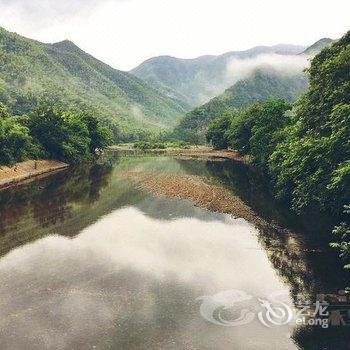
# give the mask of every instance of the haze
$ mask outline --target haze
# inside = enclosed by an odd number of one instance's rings
[[[268,54],[264,54],[253,57],[255,58],[241,59],[235,58],[230,60],[227,69],[228,78],[234,78],[235,81],[245,78],[249,77],[256,69],[272,69],[280,74],[287,75],[291,75],[300,74],[305,68],[309,66],[310,61],[308,56],[302,55],[290,55]]]
[[[219,54],[234,50],[242,50],[259,45],[270,45],[281,43],[309,45],[323,37],[338,38],[346,32],[349,22],[350,3],[346,0],[334,0],[331,7],[328,2],[308,1],[247,0],[243,1],[221,0],[89,0],[30,0],[0,0],[0,25],[19,34],[45,42],[53,42],[69,39],[86,51],[116,68],[126,70],[133,68],[144,60],[153,56],[168,55],[185,58],[191,58],[206,54]]]

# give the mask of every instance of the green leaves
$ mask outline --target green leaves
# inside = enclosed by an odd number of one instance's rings
[[[0,118],[0,164],[12,165],[16,162],[24,160],[28,157],[33,156],[38,153],[38,149],[30,135],[28,128],[20,124],[18,120],[13,117],[8,116],[5,118]]]
[[[64,42],[51,45],[24,38],[16,34],[1,30],[0,35],[0,103],[6,104],[11,112],[16,115],[29,113],[38,107],[43,99],[63,110],[78,113],[82,110],[90,109],[100,119],[119,127],[120,133],[115,132],[116,140],[121,139],[125,140],[129,137],[137,136],[139,129],[155,130],[160,128],[173,126],[178,118],[185,112],[185,108],[177,101],[161,94],[130,74],[116,70],[87,54],[72,43]]]
[[[347,269],[350,269],[350,230],[349,223],[343,222],[341,222],[340,225],[336,226],[333,230],[333,234],[337,236],[337,242],[330,243],[331,247],[336,249],[339,251],[339,255],[345,262],[345,266],[343,266]],[[349,219],[350,209],[350,205],[345,205],[344,208],[344,213],[348,215],[348,219]]]
[[[82,159],[89,159],[94,152],[96,148],[104,148],[111,144],[112,138],[111,134],[107,128],[101,126],[99,120],[89,112],[74,114],[65,112],[49,107],[44,106],[32,113],[29,117],[28,123],[31,134],[36,141],[43,147],[48,157],[74,163]]]
[[[283,100],[273,100],[262,104],[256,104],[249,107],[234,115],[225,136],[230,146],[242,154],[251,156],[252,162],[263,169],[267,168],[269,158],[282,137],[281,130],[286,126],[291,123],[291,118],[286,112],[291,108],[290,104]]]
[[[335,218],[343,218],[343,207],[349,203],[350,195],[350,31],[344,37],[330,47],[325,49],[313,59],[309,71],[310,87],[295,105],[291,114],[291,106],[283,100],[274,100],[261,104],[256,104],[232,114],[228,130],[224,132],[227,122],[227,117],[223,116],[214,120],[209,126],[207,137],[215,147],[230,146],[244,155],[249,155],[253,163],[267,172],[271,179],[276,196],[289,202],[294,210],[298,212],[308,207],[330,212]],[[346,267],[350,268],[350,230],[347,217],[333,231],[339,238],[332,246],[340,251],[340,256],[345,259]],[[258,84],[266,84],[267,79],[261,79]],[[350,206],[345,206],[345,213],[349,214]],[[233,87],[236,92],[239,86]]]
[[[253,104],[265,102],[269,100],[280,99],[284,99],[291,102],[296,100],[307,88],[307,82],[304,74],[288,75],[284,75],[268,70],[257,69],[248,79],[240,80],[222,94],[214,98],[207,103],[190,111],[181,121],[176,130],[181,135],[190,129],[198,133],[202,140],[206,130],[211,121],[215,118],[226,113],[231,114],[236,113],[238,109],[243,109]]]
[[[271,155],[269,165],[277,193],[283,196],[288,196],[296,210],[300,210],[305,207],[312,205],[325,210],[330,210],[336,215],[340,215],[343,206],[350,197],[350,167],[349,163],[350,155],[350,99],[349,95],[350,69],[350,35],[348,32],[344,37],[331,47],[325,49],[313,59],[309,70],[310,78],[310,88],[297,104],[295,119],[295,127],[286,130],[286,137]]]
[[[209,125],[208,129],[206,133],[206,137],[207,141],[212,143],[214,149],[227,149],[228,147],[228,142],[227,138],[225,134],[231,122],[231,116],[227,114],[224,115],[214,119]]]
[[[111,132],[100,124],[99,120],[89,112],[77,114],[69,113],[47,106],[42,106],[26,117],[13,117],[9,115],[5,117],[0,118],[0,164],[11,164],[29,158],[46,157],[60,160],[72,163],[91,158],[94,153],[96,148],[104,148],[111,144],[112,140]]]

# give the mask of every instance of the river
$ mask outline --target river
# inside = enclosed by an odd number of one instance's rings
[[[273,200],[261,178],[245,165],[231,161],[181,159],[163,156],[141,156],[112,153],[104,163],[74,168],[0,193],[0,350],[27,349],[236,349],[346,349],[349,343],[348,327],[343,326],[323,328],[280,318],[279,324],[272,322],[263,301],[272,300],[288,313],[296,304],[319,293],[334,292],[345,287],[348,276],[344,274],[335,255],[328,249],[326,236],[327,220],[320,220],[312,216],[298,218]],[[177,176],[192,176],[224,188],[252,209],[267,224],[259,225],[243,218],[211,211],[194,205],[191,200],[158,196],[140,187],[123,173],[140,172],[173,174]]]

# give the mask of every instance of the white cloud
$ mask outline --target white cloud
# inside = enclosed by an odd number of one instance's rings
[[[290,55],[268,54],[262,54],[252,58],[242,59],[234,58],[228,63],[227,70],[228,78],[234,78],[236,82],[237,80],[246,78],[250,76],[254,70],[261,68],[266,69],[272,69],[280,74],[287,75],[294,75],[302,72],[309,64],[309,58],[303,55]]]
[[[297,0],[291,1],[269,0],[237,0],[114,0],[0,0],[0,24],[8,29],[44,42],[53,42],[68,38],[94,56],[119,69],[130,69],[150,57],[158,55],[167,54],[179,57],[190,58],[205,54],[219,54],[234,50],[243,50],[258,45],[270,45],[282,43],[309,45],[323,37],[338,38],[349,29],[350,2],[346,0],[333,0],[331,7],[327,2]]]
[[[58,20],[63,21],[86,14],[94,9],[102,3],[112,2],[117,0],[71,0],[67,1],[47,0],[0,0],[0,4],[5,10],[9,10],[15,15],[21,17],[25,20],[33,20],[31,25],[38,28],[47,23]]]

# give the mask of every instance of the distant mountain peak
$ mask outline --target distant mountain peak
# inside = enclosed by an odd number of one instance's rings
[[[68,48],[72,49],[72,48],[81,50],[75,43],[68,39],[65,39],[65,40],[57,42],[51,45],[54,47],[59,48],[63,48],[68,49]]]
[[[314,55],[318,53],[324,48],[329,46],[333,44],[336,40],[334,40],[330,38],[322,38],[304,50],[301,54],[306,55]]]
[[[129,73],[116,70],[85,52],[68,39],[53,44],[43,43],[0,29],[0,54],[1,58],[0,81],[0,102],[8,106],[14,114],[21,115],[30,112],[42,98],[49,98],[51,102],[69,110],[88,109],[93,111],[111,126],[119,130],[122,135],[137,133],[140,128],[156,129],[169,127],[175,124],[178,118],[186,112],[183,102],[173,100],[163,95]]]
[[[305,50],[306,46],[286,44],[279,44],[272,46],[257,46],[247,50],[241,51],[233,51],[225,53],[221,55],[204,55],[196,58],[186,59],[169,56],[163,56],[153,57],[145,61],[130,72],[157,90],[167,96],[184,102],[191,107],[201,105],[220,93],[233,84],[234,79],[227,74],[227,68],[232,59],[243,59],[252,58],[262,54],[296,55]]]

